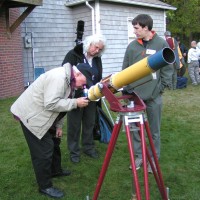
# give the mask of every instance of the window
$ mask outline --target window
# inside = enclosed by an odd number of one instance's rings
[[[132,23],[133,18],[129,18],[127,19],[128,31],[128,43],[130,43],[132,41],[136,39],[136,34],[135,36],[134,31]]]

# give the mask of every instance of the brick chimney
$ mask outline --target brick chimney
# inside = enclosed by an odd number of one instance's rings
[[[0,18],[0,99],[16,96],[17,96],[22,93],[24,89],[23,70],[23,63],[22,58],[23,60],[23,54],[22,49],[23,51],[23,46],[21,35],[20,26],[8,37],[6,29],[6,20],[5,11],[1,9]],[[20,13],[19,8],[14,8],[9,10],[10,14],[10,25],[12,25],[15,20],[20,16]]]

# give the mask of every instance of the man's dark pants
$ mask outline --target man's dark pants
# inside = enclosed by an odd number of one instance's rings
[[[52,186],[52,180],[51,182],[52,174],[52,173],[56,173],[60,171],[61,169],[61,155],[60,148],[59,146],[61,141],[60,138],[55,138],[55,135],[53,134],[49,131],[41,138],[43,139],[39,139],[26,128],[22,122],[21,123],[22,129],[28,145],[30,151],[32,162],[36,177],[36,179],[40,189],[45,189]]]

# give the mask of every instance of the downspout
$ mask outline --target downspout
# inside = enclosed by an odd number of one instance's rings
[[[165,33],[167,28],[167,19],[166,10],[164,10],[164,32],[162,33]]]
[[[99,34],[100,34],[101,29],[100,28],[100,7],[99,0],[94,1],[97,3],[95,3],[95,7],[96,21],[96,33]]]
[[[87,0],[86,2],[86,6],[87,6],[91,9],[92,15],[92,34],[95,34],[95,29],[94,16],[94,9],[88,2]]]
[[[32,60],[34,72],[34,79],[33,82],[35,79],[35,67],[36,69],[35,64],[35,55],[34,42],[34,37],[33,32],[31,32],[31,36],[32,40],[31,38],[32,52]]]

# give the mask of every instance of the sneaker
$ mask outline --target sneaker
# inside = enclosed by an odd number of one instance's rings
[[[191,84],[195,86],[199,85],[195,82],[193,83]]]
[[[72,171],[68,170],[61,169],[61,170],[55,173],[52,173],[52,177],[57,177],[68,176],[72,173],[70,172]]]
[[[70,158],[71,162],[75,163],[79,163],[80,161],[80,157],[78,156],[70,156]]]
[[[141,166],[143,161],[142,160],[141,158],[136,158],[135,160],[136,170],[139,170]],[[131,164],[129,167],[130,171],[132,168]]]
[[[62,198],[64,195],[64,193],[58,189],[53,187],[48,187],[50,188],[43,189],[39,189],[39,192],[42,194],[52,198]]]
[[[94,159],[98,159],[99,157],[99,155],[97,151],[93,151],[95,152],[84,152],[86,155]]]
[[[153,171],[151,167],[149,162],[148,164],[148,173],[151,173],[152,175]],[[157,169],[154,161],[152,161],[153,163],[154,168],[157,173]]]

